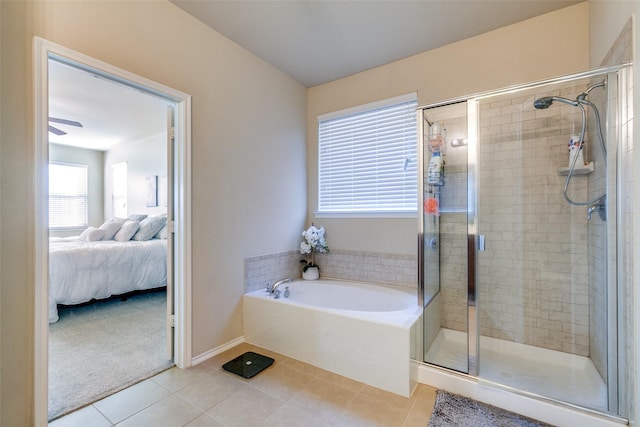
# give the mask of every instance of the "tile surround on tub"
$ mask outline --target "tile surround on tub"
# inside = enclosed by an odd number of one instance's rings
[[[316,254],[316,261],[320,267],[322,277],[337,279],[359,281],[392,287],[405,287],[417,289],[417,257],[413,255],[333,250],[327,254]],[[248,258],[244,260],[245,281],[245,293],[265,288],[267,284],[285,277],[300,278],[302,266],[299,261],[303,258],[297,250]]]
[[[301,265],[299,261],[302,259],[301,255],[298,250],[247,258],[244,261],[244,269],[245,293],[251,292],[261,289],[265,289],[267,285],[286,277],[295,278],[301,277]]]

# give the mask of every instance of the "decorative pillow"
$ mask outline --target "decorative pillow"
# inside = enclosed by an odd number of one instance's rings
[[[167,225],[166,223],[154,237],[154,239],[167,239],[168,230]]]
[[[90,242],[99,241],[101,240],[104,234],[104,230],[99,229],[95,227],[88,227],[87,229],[83,231],[79,237],[79,240],[86,241]]]
[[[127,220],[120,218],[112,218],[103,224],[98,228],[104,231],[104,236],[103,234],[102,240],[113,240],[116,233],[120,230],[122,226]]]
[[[134,221],[141,221],[148,217],[148,215],[146,214],[133,214],[129,216],[128,219]]]
[[[166,225],[167,217],[166,213],[153,216],[149,217],[141,221],[140,226],[137,232],[133,237],[133,240],[142,241],[150,240],[152,238]]]
[[[129,241],[134,235],[137,231],[140,226],[140,222],[138,221],[127,220],[122,226],[119,231],[115,234],[114,239],[122,242]]]

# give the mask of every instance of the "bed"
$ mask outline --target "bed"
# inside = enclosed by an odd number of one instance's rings
[[[50,238],[49,257],[49,324],[58,321],[57,304],[69,305],[84,303],[96,299],[102,299],[134,291],[150,289],[166,286],[167,280],[166,260],[167,256],[167,239],[153,239],[142,241],[131,240],[123,241],[114,240],[96,241],[86,241],[74,236],[74,238]]]

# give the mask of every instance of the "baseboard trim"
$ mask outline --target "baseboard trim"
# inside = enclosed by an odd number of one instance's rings
[[[245,342],[244,336],[242,336],[237,338],[219,346],[209,350],[196,356],[192,358],[192,367],[207,360],[236,346]]]
[[[462,374],[449,371],[418,362],[412,360],[412,365],[417,368],[418,382],[424,384],[453,393],[460,395],[560,427],[573,427],[577,425],[584,427],[619,427],[627,425],[626,420],[602,415],[580,408],[528,396],[509,388],[505,387]]]

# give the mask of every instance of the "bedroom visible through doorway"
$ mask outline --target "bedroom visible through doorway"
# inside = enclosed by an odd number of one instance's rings
[[[34,72],[36,116],[35,146],[36,178],[36,269],[35,420],[37,425],[124,388],[172,365],[183,368],[191,366],[190,333],[190,223],[190,96],[36,37],[34,41],[35,59]],[[90,400],[74,402],[69,390]]]
[[[157,373],[173,365],[173,356],[166,353],[173,336],[167,333],[167,273],[172,251],[167,247],[168,179],[171,175],[168,160],[167,110],[174,103],[64,63],[49,59],[49,114],[49,395],[48,418],[53,419]]]

